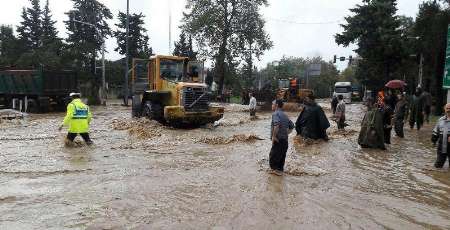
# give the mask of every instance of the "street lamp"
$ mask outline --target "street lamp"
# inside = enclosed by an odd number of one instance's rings
[[[105,68],[105,42],[103,38],[102,43],[101,49],[102,55],[102,86],[100,98],[101,102],[102,105],[106,105],[106,87]],[[75,20],[77,19],[72,19],[72,22],[74,22],[86,25],[94,28],[96,32],[100,39],[102,37],[100,32],[98,28],[93,24],[81,21]]]
[[[129,67],[129,63],[128,65],[129,59],[129,0],[127,0],[127,8],[126,27],[126,48],[125,67],[124,88],[124,105],[127,106],[128,106],[128,100],[129,92],[128,85],[129,79],[128,81]]]
[[[422,87],[423,85],[423,65],[424,59],[423,54],[424,53],[420,52],[420,61],[419,68],[418,79],[419,77],[418,82],[418,87]],[[409,36],[405,38],[409,39],[413,39],[418,40],[422,37],[418,36],[415,37]],[[409,55],[412,56],[414,55]],[[414,56],[416,56],[415,54]]]

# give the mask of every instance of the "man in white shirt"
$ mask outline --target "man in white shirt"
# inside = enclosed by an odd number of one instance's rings
[[[339,130],[343,130],[345,127],[345,103],[342,95],[338,95],[338,101],[339,101],[336,108],[336,113],[335,113],[337,125]]]
[[[253,117],[257,116],[256,115],[256,107],[257,103],[256,99],[253,95],[252,93],[249,93],[250,100],[249,103],[250,116]]]

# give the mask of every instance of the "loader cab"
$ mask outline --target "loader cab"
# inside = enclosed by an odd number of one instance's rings
[[[290,80],[288,79],[279,79],[278,82],[278,89],[289,89],[290,84]]]
[[[204,84],[203,63],[198,61],[190,61],[185,57],[157,55],[147,59],[133,59],[132,80],[133,102],[133,117],[145,116],[159,121],[176,122],[183,122],[187,123],[192,122],[202,123],[218,120],[223,114],[223,109],[217,111],[209,105],[209,97],[206,84]],[[194,117],[203,118],[199,121],[192,121]]]

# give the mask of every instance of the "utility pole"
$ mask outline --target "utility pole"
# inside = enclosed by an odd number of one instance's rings
[[[420,55],[419,73],[419,82],[418,86],[423,87],[423,64],[424,60],[422,52]]]
[[[128,78],[129,68],[129,0],[127,0],[127,8],[126,27],[126,48],[125,67],[125,73],[124,92],[124,105],[127,106],[128,106],[129,87],[128,88],[129,76]]]
[[[168,54],[170,55],[172,52],[172,41],[171,26],[172,22],[171,9],[171,5],[170,0],[168,0],[169,17],[169,50]]]
[[[105,42],[103,39],[101,48],[102,56],[102,86],[100,96],[101,103],[102,105],[106,105],[106,86],[105,67]],[[86,25],[94,28],[99,38],[101,38],[101,34],[98,28],[93,24],[85,22],[72,19],[72,22],[74,22]]]
[[[416,87],[423,87],[423,66],[424,58],[422,52],[420,54],[419,68],[418,79],[418,86]],[[417,41],[421,38],[420,36],[414,37],[408,36],[407,39],[415,39]],[[411,55],[409,56],[418,57],[415,55]]]

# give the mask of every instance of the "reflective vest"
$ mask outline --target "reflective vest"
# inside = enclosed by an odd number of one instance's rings
[[[89,131],[89,125],[92,118],[92,115],[90,111],[88,106],[83,103],[80,99],[75,99],[70,103],[68,104],[67,108],[67,112],[63,123],[64,125],[69,127],[69,132],[72,133],[88,133]]]
[[[76,108],[74,110],[72,119],[86,119],[88,118],[88,114],[89,110],[87,106],[83,107],[76,107],[78,106],[74,103],[70,103]]]

